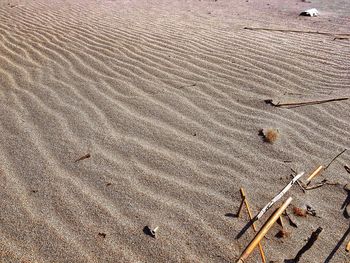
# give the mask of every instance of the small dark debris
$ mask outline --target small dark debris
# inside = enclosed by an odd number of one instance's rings
[[[89,153],[75,160],[74,162],[77,162],[91,157],[91,154]]]
[[[147,235],[152,236],[150,237],[156,238],[156,234],[157,226],[155,229],[151,229],[149,226],[145,226],[143,229],[143,232]]]
[[[338,40],[349,40],[349,38],[347,37],[335,37],[333,40],[333,41]]]
[[[194,136],[197,136],[197,134],[195,133],[191,134]]]
[[[33,190],[30,192],[35,193],[39,192],[37,191],[39,190]]]
[[[349,167],[346,165],[344,165],[345,170],[349,173],[350,173],[350,167]]]
[[[106,234],[101,232],[97,234],[99,235],[98,236],[102,237],[103,238],[107,237],[106,236]]]
[[[112,183],[107,183],[106,186],[108,186],[112,185]]]
[[[314,216],[317,216],[317,214],[315,210],[316,209],[314,209],[310,206],[308,205],[306,206],[307,208],[306,212],[307,210],[307,214]]]
[[[276,235],[277,238],[286,238],[290,236],[290,234],[287,230],[283,229],[279,231]]]
[[[226,213],[225,215],[226,217],[230,217],[234,218],[238,216],[237,215],[232,213]]]

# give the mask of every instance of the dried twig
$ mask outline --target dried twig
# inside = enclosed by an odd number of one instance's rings
[[[244,194],[243,188],[240,189],[241,195],[241,199],[242,197],[241,203],[236,216],[239,218],[242,210],[243,208],[243,206],[245,202],[245,198],[246,198]]]
[[[305,190],[311,190],[319,188],[325,185],[339,185],[339,183],[337,182],[332,182],[334,183],[327,181],[329,180],[324,179],[326,180],[324,180],[321,182],[315,185],[311,186],[304,187]]]
[[[311,105],[319,104],[324,103],[336,101],[348,100],[350,98],[348,97],[344,97],[342,98],[338,98],[323,100],[319,100],[302,102],[298,102],[282,103],[276,103],[272,101],[274,100],[265,100],[265,102],[273,106],[278,107],[284,107],[288,108],[304,106]]]
[[[325,171],[338,157],[344,153],[347,149],[344,149],[344,150],[334,157],[330,162],[324,169]]]
[[[74,162],[77,162],[91,157],[90,153],[87,154],[75,160]]]
[[[268,220],[260,230],[257,234],[244,251],[241,256],[238,260],[237,263],[243,263],[249,256],[254,249],[259,243],[261,240],[271,228],[273,225],[285,210],[291,202],[293,197],[289,197],[282,205],[282,206],[275,211],[275,212]]]
[[[307,179],[306,181],[309,182],[316,176],[320,174],[324,167],[321,165],[314,171],[314,172],[310,174],[310,175]]]
[[[244,202],[250,219],[252,223],[252,227],[255,233],[256,231],[257,233],[257,229],[255,224],[253,220],[252,214],[243,188],[240,189],[240,190],[243,202]],[[260,241],[258,244],[260,253],[263,263],[266,263],[265,255]]]
[[[312,247],[312,246],[318,238],[319,234],[322,232],[323,228],[322,227],[318,227],[311,235],[311,236],[308,241],[301,249],[297,254],[295,258],[291,261],[297,263],[300,259],[303,254]]]
[[[297,30],[281,29],[264,28],[252,27],[244,27],[243,29],[249,30],[260,31],[271,31],[276,32],[295,33],[299,33],[316,34],[332,36],[350,36],[350,33],[334,33],[328,32],[310,31]]]
[[[292,186],[300,177],[304,175],[304,172],[301,172],[292,179],[279,194],[274,197],[264,208],[262,208],[260,212],[256,215],[255,220],[259,220],[268,209],[284,195]]]

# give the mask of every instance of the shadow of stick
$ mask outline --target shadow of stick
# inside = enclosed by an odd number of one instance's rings
[[[247,230],[248,229],[251,227],[254,221],[252,220],[250,220],[242,229],[238,234],[237,233],[236,239],[238,239],[243,236],[243,235]]]
[[[338,242],[334,249],[332,251],[329,255],[324,262],[325,263],[329,263],[339,248],[347,237],[349,235],[350,231],[350,224],[349,227],[342,237]]]

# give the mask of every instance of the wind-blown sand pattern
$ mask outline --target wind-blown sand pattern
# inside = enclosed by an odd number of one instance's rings
[[[255,214],[290,181],[291,168],[308,173],[321,164],[325,165],[339,152],[349,147],[350,129],[350,100],[289,109],[276,108],[263,102],[267,99],[291,100],[324,99],[350,96],[350,41],[327,35],[248,30],[243,27],[260,27],[350,34],[350,1],[312,0],[312,4],[299,1],[234,0],[170,1],[75,0],[69,1],[40,0],[14,1],[0,1],[0,262],[234,262],[254,235],[249,228],[240,239],[235,238],[249,220],[245,212],[240,219],[224,216],[229,213],[236,213],[240,203],[239,187],[245,188]],[[303,262],[348,262],[349,255],[344,248],[350,237],[343,237],[349,227],[349,218],[341,209],[348,195],[343,187],[350,179],[343,165],[350,164],[350,152],[346,150],[316,181],[327,179],[340,185],[323,187],[303,194],[296,185],[290,192],[295,206],[312,205],[320,217],[300,218],[298,228],[287,227],[292,236],[282,240],[275,237],[280,227],[274,226],[263,243],[267,258],[276,262],[293,258],[317,226],[325,228],[316,243],[302,258]],[[277,128],[280,136],[274,144],[265,143],[257,133],[264,128]],[[299,12],[314,6],[320,11],[320,16],[314,18],[298,17]],[[143,232],[144,226],[159,226],[156,240]],[[257,249],[248,262],[260,261]],[[73,162],[89,152],[92,157]]]

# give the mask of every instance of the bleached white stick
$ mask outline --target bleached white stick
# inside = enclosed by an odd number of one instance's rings
[[[268,209],[272,207],[274,203],[278,201],[291,187],[291,186],[295,184],[295,183],[300,177],[304,175],[304,172],[300,172],[302,173],[297,174],[283,190],[277,195],[256,215],[255,220],[259,220],[265,213]]]

